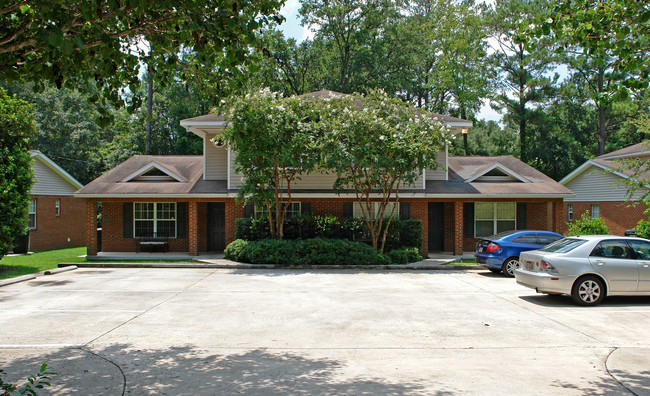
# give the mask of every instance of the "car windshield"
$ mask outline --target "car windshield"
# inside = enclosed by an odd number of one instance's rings
[[[571,251],[581,245],[587,242],[587,240],[574,238],[564,238],[548,245],[540,249],[540,251],[560,253],[565,253]]]

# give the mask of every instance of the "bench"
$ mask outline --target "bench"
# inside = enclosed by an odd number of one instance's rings
[[[147,251],[152,253],[158,251],[169,252],[169,244],[167,236],[161,236],[154,235],[150,236],[139,237],[135,238],[136,242],[136,252],[140,252]]]

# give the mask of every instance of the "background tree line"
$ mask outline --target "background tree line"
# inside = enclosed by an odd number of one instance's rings
[[[315,29],[314,38],[300,42],[284,36],[275,23],[256,30],[248,60],[237,67],[238,74],[229,74],[219,65],[228,63],[223,59],[208,58],[201,64],[215,73],[188,73],[188,62],[199,62],[205,47],[190,56],[182,56],[182,47],[170,58],[155,47],[140,59],[151,59],[151,67],[137,79],[128,78],[128,89],[119,90],[118,100],[97,102],[96,92],[78,84],[58,84],[56,79],[14,79],[5,75],[3,86],[12,94],[34,104],[37,132],[31,146],[47,154],[84,184],[132,155],[145,153],[146,141],[150,139],[150,154],[201,154],[201,142],[177,123],[181,119],[208,113],[229,96],[258,87],[268,87],[287,96],[325,89],[348,93],[365,93],[378,88],[421,108],[475,121],[466,143],[456,139],[449,153],[456,155],[513,155],[558,180],[588,158],[648,139],[647,133],[637,128],[637,121],[648,115],[647,85],[627,83],[626,95],[619,94],[627,82],[647,80],[647,25],[648,5],[634,0],[610,0],[603,2],[620,8],[591,14],[569,14],[559,6],[575,10],[594,8],[595,0],[567,0],[555,3],[545,0],[500,0],[491,6],[468,0],[415,0],[400,2],[385,0],[303,0],[300,12],[303,23]],[[476,119],[483,103],[489,103],[503,115],[502,123]],[[640,66],[619,68],[622,51],[616,46],[620,37],[627,51]],[[563,34],[557,34],[542,21],[566,22]],[[588,41],[594,35],[614,44],[586,51],[598,41]],[[155,81],[150,111],[145,104],[150,81]],[[146,114],[151,113],[151,139],[146,138]]]

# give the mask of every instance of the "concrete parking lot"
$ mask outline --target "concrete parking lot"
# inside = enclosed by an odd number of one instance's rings
[[[80,269],[0,288],[0,367],[9,374],[4,379],[14,381],[37,371],[42,362],[58,373],[45,394],[167,395],[230,394],[278,395],[293,394],[379,395],[482,394],[650,394],[650,298],[610,298],[598,307],[584,308],[573,305],[569,298],[542,296],[515,284],[515,280],[497,276],[485,271],[414,271],[392,272],[174,269],[107,269]]]

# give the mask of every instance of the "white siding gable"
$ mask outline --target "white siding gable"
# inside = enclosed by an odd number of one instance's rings
[[[210,140],[216,136],[216,134],[207,134],[204,139],[204,157],[205,165],[204,180],[227,180],[228,174],[228,147],[216,147]]]
[[[572,180],[564,185],[575,192],[576,196],[571,198],[565,198],[565,202],[590,201],[627,201],[626,195],[627,191],[626,187],[623,182],[624,178],[608,172],[596,166],[592,165],[586,169]],[[638,200],[641,193],[636,193],[633,199]]]
[[[72,195],[78,189],[72,185],[62,177],[47,166],[42,163],[39,159],[34,158],[33,168],[34,166],[34,184],[32,185],[31,192],[32,195]]]

